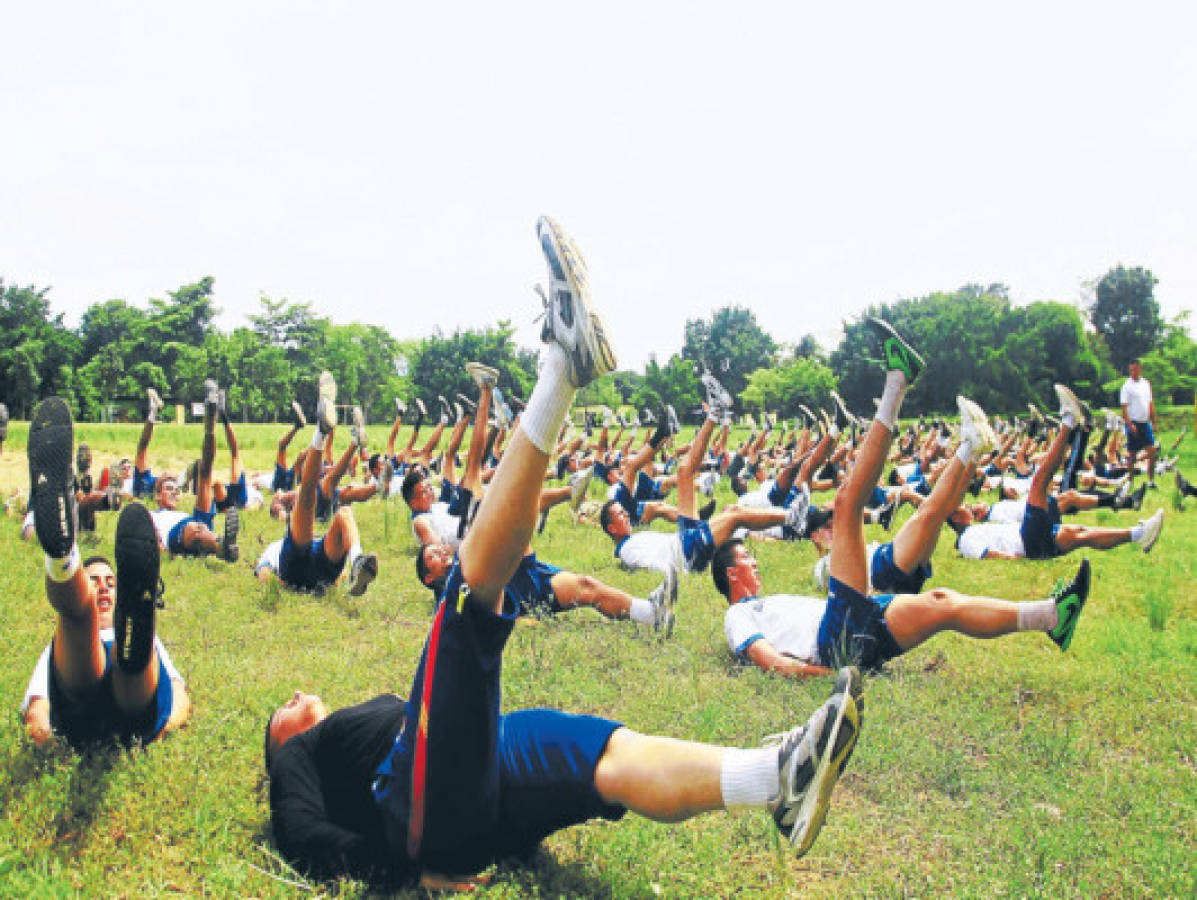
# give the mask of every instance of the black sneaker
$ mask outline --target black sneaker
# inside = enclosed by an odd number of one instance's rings
[[[703,521],[708,521],[714,513],[716,508],[716,500],[712,499],[698,511],[699,519]]]
[[[887,533],[892,527],[892,522],[897,503],[896,499],[883,505],[878,512],[877,521]]]
[[[881,341],[884,355],[883,363],[887,371],[898,370],[904,373],[908,384],[913,384],[924,367],[924,360],[887,322],[875,317],[870,317],[865,321]]]
[[[1090,582],[1090,570],[1088,558],[1081,561],[1077,574],[1069,582],[1059,581],[1050,596],[1056,603],[1058,618],[1056,627],[1048,631],[1048,635],[1063,651],[1068,649],[1081,613],[1088,595]]]
[[[238,536],[239,532],[239,510],[234,506],[228,509],[225,514],[224,530],[221,542],[221,557],[229,562],[236,562],[239,558]]]
[[[360,555],[355,561],[351,569],[351,585],[349,595],[355,597],[363,595],[371,582],[378,576],[378,558],[374,553]]]
[[[115,539],[116,597],[114,612],[115,646],[118,662],[124,668],[135,671],[142,669],[148,663],[150,647],[137,647],[128,638],[135,633],[153,633],[155,611],[163,606],[162,599],[163,586],[159,576],[160,550],[158,534],[150,514],[143,504],[135,502],[124,507],[118,520]],[[144,659],[132,659],[137,652],[144,653]]]
[[[60,559],[67,556],[75,544],[78,516],[71,459],[73,446],[73,423],[69,407],[61,398],[51,397],[40,403],[35,410],[30,424],[27,449],[30,475],[30,492],[29,507],[34,513],[35,527],[39,542],[49,556]]]
[[[1149,485],[1143,483],[1130,497],[1130,506],[1136,511],[1140,511]]]

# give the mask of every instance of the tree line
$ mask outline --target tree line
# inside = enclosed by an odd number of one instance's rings
[[[784,345],[763,330],[750,309],[731,305],[685,323],[682,350],[663,362],[651,357],[642,372],[617,371],[588,386],[578,398],[585,405],[652,407],[671,402],[681,414],[700,406],[702,370],[710,370],[748,410],[794,415],[800,406],[825,407],[835,389],[857,413],[870,413],[876,388],[875,353],[863,316],[883,316],[925,353],[929,365],[904,404],[914,414],[952,411],[956,393],[965,393],[994,413],[1021,413],[1029,402],[1052,408],[1052,383],[1064,381],[1095,406],[1113,406],[1129,359],[1139,356],[1161,402],[1192,403],[1197,383],[1197,346],[1189,332],[1188,313],[1164,323],[1153,291],[1157,281],[1149,270],[1116,266],[1096,282],[1087,308],[1049,301],[1015,307],[1004,284],[967,285],[955,291],[876,304],[844,324],[842,341],[829,351],[808,335],[796,344]],[[201,396],[203,379],[213,376],[226,388],[231,415],[246,422],[285,419],[292,399],[313,408],[316,377],[324,368],[334,372],[345,400],[362,405],[371,421],[390,420],[393,398],[423,398],[433,412],[436,398],[471,391],[463,363],[476,359],[498,368],[502,389],[524,398],[535,380],[537,352],[515,345],[510,322],[401,341],[378,325],[333,323],[306,304],[263,298],[246,324],[226,333],[214,326],[213,278],[207,276],[140,307],[118,298],[91,305],[72,329],[51,308],[48,289],[0,283],[0,398],[16,418],[26,417],[39,399],[54,393],[67,399],[81,420],[140,418],[146,387],[153,387],[170,403],[187,404]]]

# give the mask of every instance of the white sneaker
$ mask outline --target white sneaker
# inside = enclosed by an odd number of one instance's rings
[[[984,412],[977,404],[961,395],[957,395],[957,402],[960,419],[960,441],[969,443],[973,450],[973,459],[993,450],[997,444],[997,438]]]
[[[1054,387],[1060,403],[1060,416],[1071,415],[1074,421],[1074,427],[1082,425],[1085,421],[1086,417],[1084,410],[1079,400],[1069,387],[1058,383]]]
[[[569,478],[570,496],[570,507],[575,516],[582,502],[585,498],[593,473],[593,467],[575,472]]]
[[[324,371],[319,375],[317,411],[316,418],[318,428],[322,434],[329,434],[335,429],[337,417],[336,408],[337,385],[333,376],[329,371]]]
[[[607,336],[607,329],[598,313],[591,305],[587,272],[583,258],[577,248],[552,218],[543,215],[537,222],[538,237],[549,267],[549,296],[544,298],[546,304],[542,340],[559,344],[566,353],[569,363],[571,383],[578,388],[615,369],[617,361]]]
[[[661,585],[650,593],[648,599],[652,603],[654,611],[654,630],[669,638],[674,628],[676,619],[674,610],[676,605],[678,590],[678,579],[676,570],[669,568]]]
[[[1148,519],[1139,521],[1144,530],[1137,542],[1145,554],[1150,552],[1157,542],[1162,530],[1164,511],[1162,507]]]
[[[666,404],[665,410],[670,430],[675,434],[680,433],[680,423],[675,409],[672,404]]]
[[[810,508],[811,498],[809,486],[804,483],[800,489],[798,495],[787,508],[785,516],[785,524],[793,528],[800,533],[804,532]]]
[[[164,403],[159,394],[153,387],[147,389],[148,411],[147,419],[152,422],[156,422],[158,412],[164,407]]]
[[[501,390],[494,386],[492,397],[492,409],[497,426],[504,429],[509,428],[511,424],[510,416],[503,398]]]
[[[352,410],[353,423],[356,437],[356,442],[359,450],[364,450],[367,446],[367,438],[364,414],[361,407],[355,405]]]
[[[399,398],[395,396],[394,401],[398,417],[402,417],[406,412],[406,404]]]
[[[468,362],[465,367],[476,385],[481,390],[487,388],[493,388],[497,383],[499,372],[494,368],[478,362]]]

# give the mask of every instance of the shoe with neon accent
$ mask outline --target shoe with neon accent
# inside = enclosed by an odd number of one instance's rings
[[[337,422],[336,405],[337,388],[335,379],[329,371],[323,371],[319,376],[316,420],[318,429],[324,434],[329,434],[334,430]]]
[[[616,368],[617,362],[604,322],[592,305],[585,263],[578,249],[552,218],[543,215],[537,222],[538,239],[547,261],[550,275],[548,296],[540,292],[546,306],[541,338],[546,343],[555,342],[564,350],[569,362],[570,381],[578,389]]]
[[[1087,558],[1081,560],[1077,574],[1068,582],[1058,581],[1051,595],[1056,604],[1058,620],[1056,627],[1048,631],[1048,635],[1063,651],[1068,649],[1089,592],[1090,582],[1090,569],[1089,562]]]
[[[351,568],[351,585],[348,595],[356,597],[363,595],[373,580],[378,576],[378,558],[374,553],[360,555],[354,562]]]
[[[908,384],[913,384],[925,365],[923,358],[887,322],[875,317],[870,317],[865,321],[881,341],[884,355],[883,363],[887,371],[901,371],[905,376]]]
[[[790,842],[799,856],[804,855],[814,843],[824,823],[834,787],[854,749],[860,730],[860,715],[853,693],[854,678],[851,673],[841,670],[831,697],[807,721],[784,736],[778,749],[780,790],[768,805],[778,829]]]
[[[27,448],[30,478],[29,509],[33,510],[35,529],[40,544],[47,555],[61,559],[68,555],[75,544],[78,521],[77,504],[73,487],[74,477],[72,466],[73,436],[73,422],[69,406],[60,397],[50,397],[40,403],[35,410],[30,423]]]
[[[1150,552],[1157,542],[1162,530],[1164,511],[1162,507],[1147,520],[1141,520],[1139,524],[1143,527],[1143,533],[1137,541],[1145,554]]]

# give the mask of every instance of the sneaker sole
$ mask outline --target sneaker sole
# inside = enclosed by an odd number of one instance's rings
[[[798,856],[804,855],[813,845],[823,825],[830,803],[830,798],[843,767],[852,753],[859,735],[859,717],[855,702],[849,693],[843,692],[835,717],[830,726],[825,750],[800,807],[791,836],[791,842]],[[845,725],[852,730],[841,739],[841,732]]]
[[[62,558],[68,554],[75,542],[75,521],[72,500],[73,423],[69,407],[61,398],[51,397],[39,404],[30,425],[27,449],[29,462],[31,493],[30,506],[34,512],[36,533],[43,550],[52,557]]]
[[[231,507],[226,511],[223,535],[223,546],[225,557],[229,562],[235,562],[239,557],[239,549],[237,542],[239,531],[239,512],[235,507]]]
[[[363,557],[364,562],[360,571],[349,591],[350,596],[358,597],[364,594],[378,573],[378,559],[373,553]]]
[[[552,218],[545,216],[538,221],[538,236],[553,276],[569,285],[574,300],[573,313],[575,331],[578,337],[578,346],[567,350],[576,387],[581,387],[616,368],[617,360],[607,335],[609,330],[599,313],[591,307],[585,263],[576,247]]]
[[[1058,638],[1049,632],[1049,636],[1055,641],[1062,651],[1066,651],[1069,647],[1087,600],[1090,587],[1090,563],[1086,557],[1082,562],[1077,574],[1073,579],[1074,590],[1067,593],[1077,593],[1080,601],[1067,632]]]
[[[887,369],[899,369],[905,374],[908,384],[913,384],[925,366],[925,361],[917,351],[888,323],[876,317],[870,317],[868,321],[873,330],[881,339]]]
[[[160,549],[157,531],[149,512],[144,505],[136,502],[123,508],[116,527],[114,558],[116,569],[116,623],[128,623],[131,618],[154,614],[160,567]],[[130,647],[130,641],[124,640],[124,647]]]

